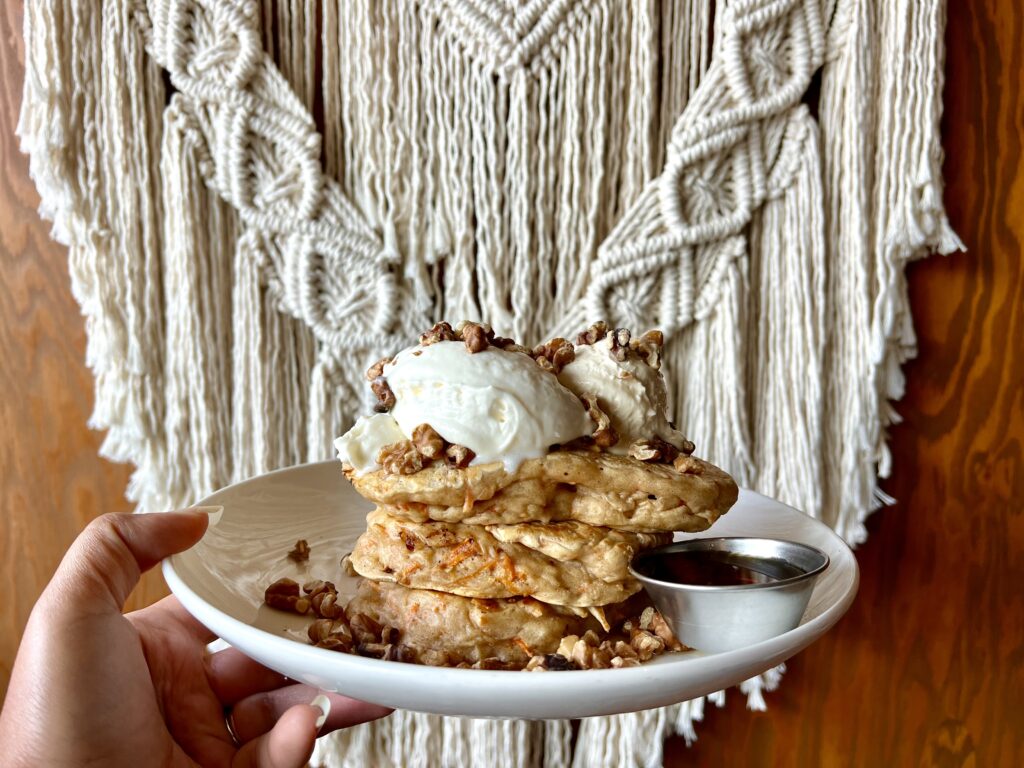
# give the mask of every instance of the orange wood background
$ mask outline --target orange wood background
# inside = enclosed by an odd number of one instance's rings
[[[1024,231],[1024,43],[1024,7],[1016,0],[949,0],[945,131],[947,203],[953,225],[969,248],[969,254],[929,259],[910,268],[910,283],[921,354],[907,366],[908,392],[898,408],[905,422],[893,430],[894,475],[884,486],[900,502],[871,519],[869,542],[857,552],[863,577],[858,602],[832,633],[791,661],[780,690],[768,696],[768,713],[746,713],[741,695],[732,692],[724,709],[709,708],[697,743],[688,750],[679,738],[668,742],[667,766],[1015,766],[1024,765],[1024,281],[1021,260]],[[92,402],[92,379],[84,367],[84,325],[70,293],[64,249],[48,239],[48,226],[36,216],[37,197],[14,134],[24,70],[20,3],[4,3],[0,15],[0,595],[0,695],[5,691],[20,634],[34,601],[72,539],[88,520],[104,511],[129,509],[122,495],[129,471],[96,458],[101,436],[85,428]],[[159,577],[151,575],[136,592],[129,606],[144,605],[165,592]]]

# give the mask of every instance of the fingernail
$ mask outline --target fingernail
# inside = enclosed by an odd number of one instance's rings
[[[213,505],[211,506],[199,506],[191,507],[189,511],[204,513],[209,516],[209,527],[214,527],[221,519],[224,507],[220,505]]]
[[[325,723],[330,712],[331,706],[329,698],[325,695],[319,693],[312,701],[310,705],[321,710],[321,714],[317,719],[315,723],[318,734]]]

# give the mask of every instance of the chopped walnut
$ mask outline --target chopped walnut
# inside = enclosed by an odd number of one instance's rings
[[[673,461],[673,468],[682,474],[698,475],[703,474],[704,469],[702,464],[696,459],[689,455],[682,454]]]
[[[598,321],[582,332],[577,336],[576,345],[592,345],[601,340],[608,334],[608,325],[603,321]]]
[[[642,661],[647,661],[664,651],[665,647],[665,642],[660,638],[651,632],[637,628],[631,633],[630,644],[636,652],[638,658]]]
[[[327,581],[317,580],[303,585],[303,590],[307,595],[314,613],[322,618],[336,620],[344,620],[345,616],[344,606],[337,602],[338,593],[334,583]]]
[[[309,560],[310,552],[311,551],[307,541],[304,539],[299,539],[296,543],[293,549],[288,553],[287,557],[297,563],[305,562]]]
[[[661,359],[664,342],[664,336],[662,332],[658,330],[649,330],[636,339],[631,340],[629,346],[634,351],[651,367],[657,370],[661,368]]]
[[[344,555],[340,561],[340,566],[344,574],[350,577],[355,577],[359,575],[355,569],[351,562],[351,553]]]
[[[366,374],[366,379],[372,382],[383,376],[383,370],[385,366],[394,362],[394,357],[383,357],[368,368]]]
[[[662,615],[657,611],[653,611],[653,615],[650,622],[650,629],[656,636],[662,640],[666,648],[675,652],[683,651],[686,647],[678,639]]]
[[[467,327],[472,326],[477,326],[481,328],[490,343],[495,337],[492,326],[487,323],[482,323],[466,320],[462,320],[457,323],[454,330],[457,336],[464,339],[464,332]]]
[[[516,666],[504,661],[497,657],[489,657],[480,660],[471,665],[471,669],[502,670],[507,670],[516,668]]]
[[[396,402],[395,396],[387,382],[383,377],[378,377],[371,382],[371,388],[378,400],[375,410],[382,412],[390,411],[394,406]]]
[[[557,374],[557,372],[552,362],[546,357],[541,356],[537,357],[533,357],[538,366],[543,370],[550,373]]]
[[[571,655],[573,648],[580,638],[576,635],[567,635],[562,638],[558,647],[555,653],[564,657],[567,658]]]
[[[335,585],[331,582],[317,579],[306,583],[302,585],[302,591],[312,598],[317,595],[324,592],[337,592]]]
[[[310,597],[311,606],[316,614],[326,619],[345,619],[345,614],[344,606],[338,602],[338,595],[336,591],[324,591]]]
[[[655,610],[652,606],[649,606],[644,609],[639,618],[639,627],[643,630],[650,630]]]
[[[355,649],[358,655],[387,660],[394,660],[393,645],[377,642],[360,642]]]
[[[410,646],[399,644],[394,644],[392,648],[390,660],[406,663],[418,663],[420,660],[415,649]]]
[[[340,642],[340,628],[344,627],[344,631],[348,631],[347,625],[343,622],[338,622],[327,619],[316,619],[307,626],[307,636],[311,644],[319,646],[327,640],[330,636],[337,634]]]
[[[445,456],[449,464],[456,468],[466,468],[475,457],[475,453],[465,446],[453,444],[449,446],[445,449]]]
[[[471,322],[462,323],[460,330],[462,338],[468,351],[473,354],[483,351],[489,346],[488,333],[486,327],[480,324]]]
[[[526,671],[542,671],[546,670],[545,657],[541,655],[537,655],[530,658],[524,669]]]
[[[595,646],[590,644],[584,639],[580,637],[573,645],[572,649],[568,658],[576,664],[581,669],[588,669],[592,668],[594,659]]]
[[[630,341],[631,335],[630,330],[623,328],[613,330],[610,335],[611,341],[611,346],[609,350],[610,356],[617,361],[622,362],[626,359],[630,350]]]
[[[633,617],[622,624],[622,632],[630,641],[624,640],[621,633],[615,632],[601,640],[599,634],[593,630],[587,630],[582,636],[572,635],[563,636],[554,654],[532,656],[526,666],[526,671],[539,671],[556,668],[602,669],[635,666],[668,650],[686,650],[684,646],[678,641],[661,615],[652,607],[647,607],[639,617]]]
[[[575,351],[573,345],[564,338],[557,337],[537,347],[533,351],[534,358],[544,368],[556,374],[560,373],[563,368],[575,359]]]
[[[283,578],[270,585],[265,591],[264,602],[272,608],[302,614],[309,612],[311,604],[309,599],[300,596],[300,589],[298,583],[288,578]]]
[[[619,639],[614,644],[612,651],[616,657],[627,659],[637,659],[637,654],[634,648],[628,643]]]
[[[361,613],[357,613],[349,618],[349,625],[353,635],[360,644],[372,643],[379,642],[383,627],[371,617]]]
[[[411,441],[405,440],[384,446],[378,453],[377,462],[387,474],[414,474],[423,468],[423,457]]]
[[[619,656],[612,658],[610,663],[613,668],[635,667],[640,665],[639,659],[635,658],[630,658]]]
[[[490,344],[505,351],[522,353],[532,355],[531,350],[524,346],[517,343],[512,339],[508,338],[495,336],[490,340]]]
[[[344,648],[346,652],[350,652],[353,644],[353,639],[351,631],[344,620],[334,620],[322,618],[311,623],[307,631],[310,642],[321,647],[328,647],[332,650],[340,650]]]
[[[579,669],[579,666],[573,661],[560,654],[548,654],[544,656],[545,669],[555,671],[559,671]]]
[[[596,395],[589,393],[581,393],[579,397],[588,414],[595,424],[595,430],[592,435],[595,445],[602,448],[607,448],[616,444],[619,438],[615,430],[611,425],[610,419],[606,413],[599,407]]]
[[[606,647],[599,647],[593,650],[591,654],[590,665],[590,669],[606,669],[610,667],[613,656],[610,650]]]
[[[649,439],[634,441],[629,448],[629,455],[634,458],[646,462],[672,463],[679,454],[679,450],[673,445],[655,436]]]
[[[651,445],[649,441],[643,440],[637,440],[631,444],[628,451],[630,456],[635,459],[646,462],[649,461],[655,461],[659,459],[660,455],[656,448]]]
[[[412,437],[412,442],[415,446],[417,451],[425,458],[431,460],[439,459],[444,456],[445,442],[443,438],[428,424],[424,423],[419,425],[413,430]]]
[[[458,340],[456,333],[448,322],[443,321],[436,324],[428,331],[423,334],[419,337],[419,343],[423,346],[428,346],[443,341],[454,341]]]
[[[339,634],[331,634],[319,642],[314,644],[318,647],[338,652],[349,653],[353,653],[353,644],[351,638],[347,638]]]

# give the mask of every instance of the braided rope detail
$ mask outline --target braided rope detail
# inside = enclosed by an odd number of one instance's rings
[[[250,0],[133,0],[134,18],[145,34],[149,53],[166,70],[175,89],[175,109],[169,111],[173,128],[180,131],[194,152],[205,183],[236,209],[242,222],[259,231],[277,257],[263,272],[279,308],[305,321],[324,345],[334,349],[393,346],[409,334],[396,332],[396,289],[392,266],[398,260],[333,179],[324,175],[320,160],[321,139],[312,118],[261,46],[258,3]]]
[[[531,0],[524,2],[481,0],[421,0],[421,5],[454,30],[460,39],[472,44],[474,55],[482,60],[488,70],[510,80],[514,71],[525,68],[533,70],[543,65],[545,59],[552,55],[551,51],[563,45],[571,32],[583,23],[583,19],[589,12],[595,0]]]
[[[825,53],[820,0],[738,0],[725,8],[722,29],[709,72],[673,129],[662,174],[650,182],[601,247],[584,304],[588,318],[606,317],[621,324],[657,324],[670,333],[711,313],[726,264],[744,251],[743,231],[757,207],[789,184],[800,162],[799,151],[806,128],[799,102]]]
[[[416,329],[395,327],[400,303],[393,271],[398,259],[320,166],[320,137],[311,116],[260,46],[257,3],[244,0],[133,0],[155,59],[167,69],[178,94],[177,122],[193,147],[206,182],[238,210],[241,219],[275,242],[281,260],[274,260],[266,278],[282,308],[306,322],[325,346],[335,350],[397,346]],[[776,168],[796,170],[800,140],[786,137],[802,123],[792,120],[794,110],[825,53],[820,0],[739,0],[725,8],[719,42],[709,73],[673,129],[662,174],[650,182],[599,250],[585,299],[571,315],[581,313],[636,325],[656,324],[672,332],[713,312],[719,285],[729,263],[745,251],[742,230],[774,186],[784,188],[793,174],[776,174]],[[540,65],[592,4],[589,0],[534,1],[516,6],[479,0],[421,0],[425,5],[478,45],[493,72],[506,78],[515,70]]]

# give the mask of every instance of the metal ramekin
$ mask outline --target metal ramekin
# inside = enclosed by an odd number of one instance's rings
[[[641,553],[633,561],[629,570],[645,587],[658,609],[673,628],[680,641],[691,648],[710,653],[729,651],[756,643],[784,633],[798,626],[809,601],[816,579],[829,565],[829,556],[816,548],[796,542],[761,538],[724,537],[696,539],[675,543]],[[692,585],[660,581],[644,574],[644,562],[662,553],[675,551],[717,551],[734,553],[757,559],[782,560],[802,571],[799,575],[766,583],[720,586]]]

